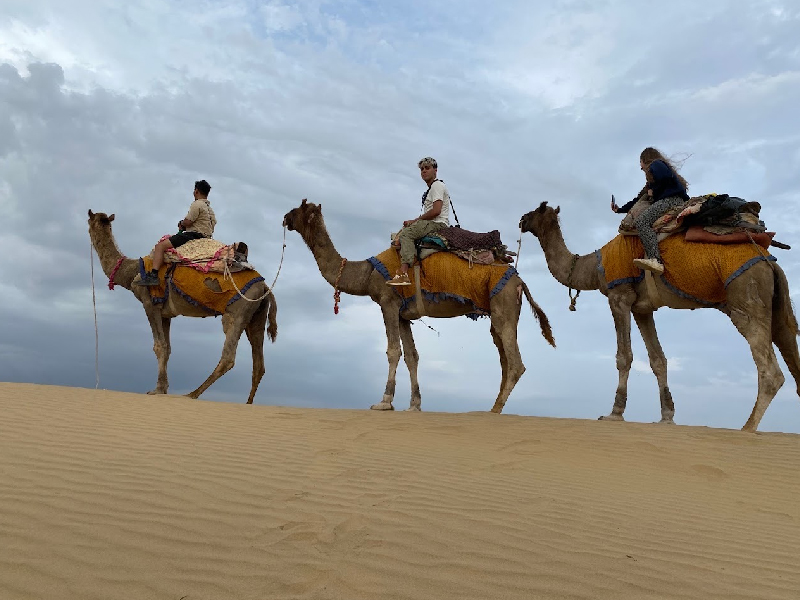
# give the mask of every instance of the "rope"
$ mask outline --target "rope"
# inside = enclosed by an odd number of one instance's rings
[[[249,302],[260,302],[270,294],[274,288],[281,270],[285,255],[286,241],[286,226],[284,223],[283,232],[283,241],[281,257],[277,272],[272,284],[263,295],[256,299],[251,299],[245,296],[243,292],[238,288],[229,269],[228,261],[225,261],[223,274],[226,279],[228,279],[236,290],[240,297]]]
[[[97,318],[96,301],[94,278],[94,270],[93,266],[94,260],[94,253],[92,245],[90,241],[90,260],[91,272],[92,294],[93,309],[94,315],[95,337],[95,368],[96,382],[95,389],[99,389],[99,338]]]
[[[271,286],[273,290],[278,279],[279,274],[281,270],[282,264],[284,259],[286,244],[286,233],[287,227],[284,222],[283,229],[283,241],[281,257],[279,265],[278,270]]]
[[[340,291],[338,288],[339,284],[343,271],[344,267],[347,262],[347,258],[342,258],[340,266],[336,279],[334,283],[334,292],[333,296],[334,300],[334,314],[338,314],[339,310],[338,305],[340,301]]]
[[[518,247],[517,256],[515,260],[514,267],[516,269],[518,264],[521,250],[522,236],[522,230],[520,225],[520,236],[518,240]]]
[[[109,279],[108,288],[113,291],[115,287],[114,277],[115,277],[117,272],[121,266],[123,262],[127,257],[123,255],[118,259],[110,274]]]
[[[570,269],[567,280],[568,288],[568,293],[570,300],[569,310],[575,313],[576,309],[576,304],[578,297],[580,293],[580,290],[577,290],[573,298],[571,283],[571,278],[579,255],[574,253],[572,260]]]
[[[769,260],[767,255],[763,251],[761,246],[755,242],[750,231],[745,228],[743,228],[746,234],[754,246],[757,250],[774,272],[776,272],[776,268],[772,261]]]

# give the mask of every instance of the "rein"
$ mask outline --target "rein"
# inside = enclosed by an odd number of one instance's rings
[[[576,290],[575,295],[572,294],[573,289],[571,286],[571,280],[579,255],[575,253],[572,258],[570,269],[567,280],[568,289],[568,293],[570,300],[569,310],[575,313],[576,309],[576,303],[581,290]]]
[[[96,382],[95,389],[99,389],[99,336],[97,320],[96,299],[94,277],[94,248],[90,241],[90,261],[91,271],[92,297],[94,318],[95,334],[95,368]],[[113,284],[109,283],[110,289],[113,289]],[[121,264],[121,258],[115,269]]]
[[[340,266],[336,279],[334,283],[334,292],[333,296],[334,300],[334,314],[339,314],[339,309],[338,305],[340,301],[340,291],[338,288],[345,264],[347,263],[347,259],[343,257]]]

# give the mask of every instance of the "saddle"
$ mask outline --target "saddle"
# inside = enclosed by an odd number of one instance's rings
[[[184,266],[189,266],[203,273],[223,273],[227,270],[232,273],[244,270],[252,270],[253,266],[247,262],[248,248],[244,242],[238,242],[228,245],[216,240],[208,238],[199,238],[188,242],[176,248],[170,248],[165,252],[164,259],[165,263],[174,263]]]
[[[495,264],[499,263],[508,264],[513,262],[513,258],[516,254],[508,250],[501,240],[499,230],[494,230],[482,233],[466,230],[460,227],[448,227],[423,237],[415,242],[419,261],[436,252],[448,251],[473,264]]]
[[[774,232],[767,233],[765,223],[759,219],[761,204],[724,194],[708,194],[691,198],[683,204],[666,212],[652,226],[660,241],[676,233],[685,232],[685,241],[708,243],[730,244],[753,241],[765,247],[769,247]],[[652,201],[643,193],[619,225],[619,233],[626,235],[637,235],[635,220],[641,213],[652,205]]]

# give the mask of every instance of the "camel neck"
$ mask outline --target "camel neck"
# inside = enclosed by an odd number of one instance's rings
[[[311,239],[305,239],[317,263],[319,270],[327,282],[342,292],[353,295],[368,295],[368,279],[374,267],[367,261],[348,261],[343,265],[343,258],[336,249],[324,225],[320,223],[313,230]]]
[[[113,237],[109,231],[109,235],[102,235],[91,234],[92,243],[100,261],[103,272],[109,277],[113,271],[115,284],[130,289],[134,278],[138,273],[138,260],[125,257],[118,248]]]
[[[594,290],[599,288],[596,258],[594,253],[587,255],[576,255],[570,251],[564,240],[560,227],[557,225],[540,234],[539,240],[545,255],[548,268],[554,278],[563,285],[579,290]]]

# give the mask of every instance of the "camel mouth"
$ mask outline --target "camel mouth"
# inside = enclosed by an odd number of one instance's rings
[[[287,228],[290,231],[295,231],[295,228],[293,224],[293,219],[291,213],[291,211],[284,216],[283,221],[283,226]]]

